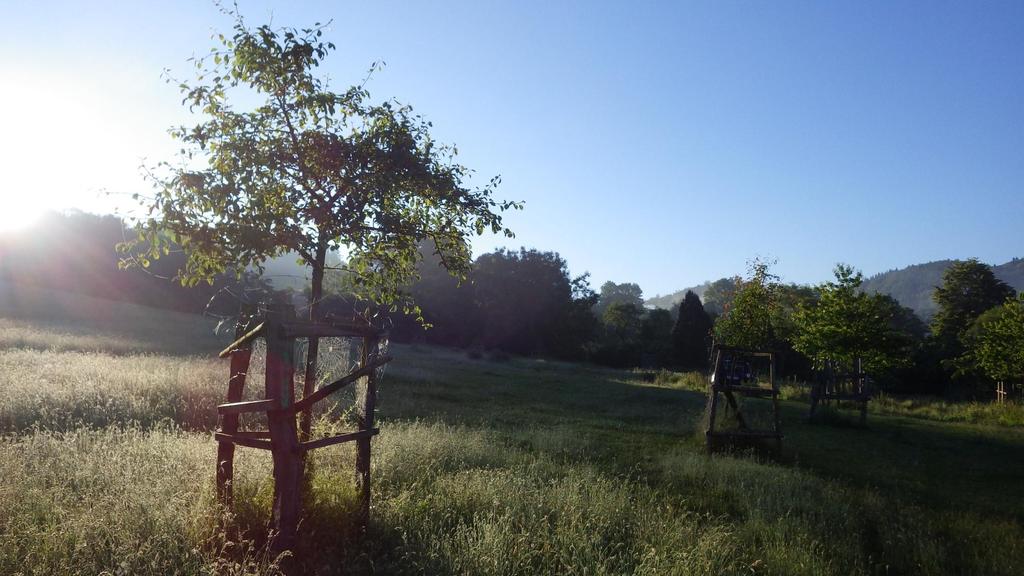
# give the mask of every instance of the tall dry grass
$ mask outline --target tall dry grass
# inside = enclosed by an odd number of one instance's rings
[[[351,445],[322,449],[312,456],[301,547],[294,560],[269,558],[263,549],[272,498],[270,455],[245,448],[238,449],[234,513],[225,519],[213,496],[215,405],[223,400],[227,365],[211,356],[217,345],[190,338],[204,322],[182,328],[156,312],[146,324],[153,341],[78,321],[65,325],[0,319],[0,568],[0,574],[265,574],[278,572],[278,561],[311,574],[1016,574],[1024,563],[1024,532],[1019,518],[992,507],[972,509],[959,500],[946,508],[921,500],[913,487],[883,489],[865,481],[795,463],[785,465],[743,456],[705,456],[689,434],[699,417],[705,383],[701,374],[658,373],[648,380],[636,374],[524,359],[494,362],[431,348],[399,347],[381,389],[382,431],[374,442],[372,522],[366,535],[355,530],[354,456]],[[859,447],[864,431],[830,429],[798,432],[807,459],[809,444],[845,443],[820,447],[818,458],[842,448],[844,471],[871,470],[877,458],[897,458],[908,438],[892,432],[893,455],[880,455]],[[320,415],[316,433],[327,434],[350,426],[342,409]],[[994,440],[981,427],[970,431],[972,442],[1016,442],[1017,435]],[[906,478],[923,485],[943,481],[922,470]],[[958,427],[945,432],[940,446],[960,446]],[[151,332],[162,324],[169,333]]]

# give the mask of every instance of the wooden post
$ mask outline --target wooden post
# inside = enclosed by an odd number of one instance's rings
[[[356,481],[360,494],[360,506],[359,521],[361,526],[364,530],[368,524],[371,493],[371,478],[370,474],[371,454],[371,439],[369,435],[356,441],[357,452],[356,457]],[[356,402],[359,431],[369,431],[373,429],[375,422],[374,414],[376,398],[376,369],[358,381],[356,393]],[[360,367],[367,366],[372,356],[377,354],[380,340],[375,336],[366,336],[362,340]]]
[[[822,376],[819,370],[814,377],[814,381],[811,386],[810,397],[810,405],[808,413],[807,420],[810,421],[814,418],[821,392],[822,382]]]
[[[306,355],[306,365],[304,375],[303,394],[303,398],[310,396],[313,392],[316,385],[317,365],[319,361],[319,338],[316,336],[309,336]],[[309,440],[311,431],[312,405],[301,411],[299,417],[299,441],[304,442]]]
[[[232,503],[232,496],[234,443],[221,441],[218,445],[216,476],[216,482],[218,498],[225,506],[230,507]],[[251,345],[247,345],[230,353],[230,373],[227,396],[227,402],[231,403],[241,401],[251,356]],[[254,312],[254,307],[250,305],[242,305],[235,330],[235,340],[239,339],[251,328]],[[222,433],[233,434],[237,432],[239,424],[239,417],[236,413],[221,415],[220,429]]]
[[[722,375],[720,373],[722,354],[721,350],[716,350],[709,389],[709,395],[707,413],[708,411],[708,418],[707,427],[705,432],[706,440],[706,448],[710,453],[713,449],[713,433],[718,401],[718,395],[717,386],[721,384]]]
[[[773,431],[776,435],[776,455],[781,457],[782,451],[782,434],[781,413],[779,405],[779,386],[776,380],[776,368],[775,361],[777,360],[774,352],[769,355],[769,373],[770,385],[772,389],[773,419]]]
[[[267,358],[265,388],[266,398],[275,401],[278,409],[267,412],[273,460],[274,488],[273,521],[275,532],[270,549],[275,552],[293,549],[295,542],[301,502],[301,457],[299,451],[295,415],[288,410],[294,402],[294,373],[295,339],[283,336],[282,321],[294,319],[294,310],[291,306],[269,307],[266,313],[265,337],[267,345]]]
[[[862,359],[858,357],[855,363],[856,377],[855,384],[860,404],[860,412],[859,423],[861,427],[866,427],[867,411],[868,398],[866,386],[866,377],[863,371],[862,364]]]

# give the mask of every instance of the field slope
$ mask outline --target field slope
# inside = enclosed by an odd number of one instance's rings
[[[803,425],[804,404],[784,402],[785,454],[773,463],[751,455],[706,457],[698,434],[704,402],[699,375],[664,375],[647,382],[640,374],[532,359],[472,359],[457,351],[392,345],[396,360],[385,374],[380,393],[381,434],[375,442],[372,525],[362,538],[350,529],[355,501],[351,473],[354,456],[345,446],[319,451],[314,459],[300,558],[291,560],[294,570],[327,574],[1015,574],[1024,566],[1023,430],[1015,425],[947,421],[900,412],[872,413],[868,430],[844,425],[841,414],[833,425]],[[214,407],[222,398],[227,365],[212,356],[220,343],[208,323],[198,318],[58,294],[18,294],[7,288],[0,300],[0,574],[107,573],[143,574],[264,573],[276,571],[275,561],[260,552],[271,496],[269,456],[240,448],[235,512],[225,533],[213,497]],[[347,425],[343,402],[318,420],[320,433]]]

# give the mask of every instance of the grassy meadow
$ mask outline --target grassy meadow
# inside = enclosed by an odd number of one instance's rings
[[[885,398],[872,407],[867,430],[851,426],[852,416],[834,411],[826,424],[807,425],[800,391],[790,390],[784,403],[785,450],[780,460],[770,461],[755,454],[705,455],[699,433],[705,401],[702,375],[617,371],[543,360],[468,355],[454,350],[395,345],[379,391],[380,435],[374,440],[372,525],[362,537],[351,528],[356,506],[351,445],[315,451],[298,558],[272,559],[262,552],[272,495],[270,454],[238,448],[234,508],[226,531],[214,499],[215,409],[226,391],[227,362],[214,358],[223,341],[213,335],[211,323],[196,317],[42,291],[26,295],[0,285],[0,574],[274,574],[280,560],[297,572],[328,574],[1016,574],[1024,572],[1024,428],[1020,406],[952,405]],[[347,425],[345,399],[316,422],[321,434]]]

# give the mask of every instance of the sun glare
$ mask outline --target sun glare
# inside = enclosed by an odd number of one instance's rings
[[[38,199],[6,191],[4,191],[0,200],[0,232],[21,230],[30,226],[36,222],[46,209],[38,203]]]
[[[103,93],[99,80],[82,77],[70,71],[44,71],[13,67],[3,75],[15,89],[0,91],[0,119],[4,134],[0,144],[0,231],[25,228],[48,210],[80,209],[90,212],[111,212],[114,206],[105,191],[125,196],[145,188],[139,174],[140,157],[145,156],[151,147],[139,134],[149,134],[137,126],[140,115],[136,96],[120,98]],[[164,136],[162,129],[149,130],[158,138]]]

